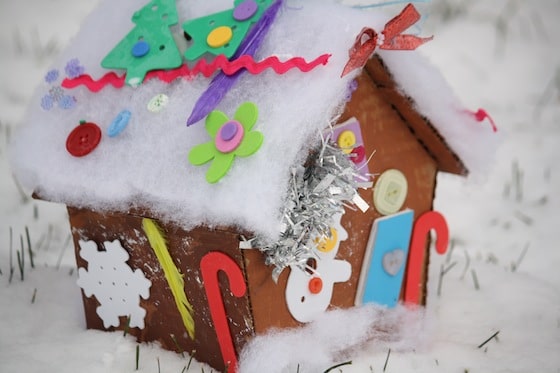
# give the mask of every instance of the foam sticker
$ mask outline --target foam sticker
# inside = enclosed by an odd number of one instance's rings
[[[174,41],[173,36],[169,28],[178,23],[178,18],[175,1],[171,0],[153,0],[132,15],[132,21],[135,25],[131,31],[117,44],[101,62],[102,67],[109,69],[127,69],[126,83],[132,86],[136,86],[142,83],[147,72],[152,70],[176,68],[182,64],[182,57]]]
[[[361,175],[367,178],[369,171],[367,160],[367,156],[365,152],[365,147],[359,121],[353,117],[346,121],[333,127],[331,133],[331,129],[325,130],[325,136],[329,136],[346,154],[350,154],[351,159],[356,165]],[[363,181],[361,178],[356,181]]]
[[[129,326],[143,329],[146,310],[140,306],[140,297],[148,300],[150,293],[151,281],[146,278],[140,269],[133,271],[126,263],[130,256],[118,240],[104,242],[105,251],[98,251],[96,242],[79,240],[80,251],[79,255],[88,262],[88,268],[79,268],[77,284],[82,288],[87,297],[94,295],[100,305],[96,311],[103,322],[104,328],[118,327],[120,323],[119,316],[130,316]]]
[[[373,224],[365,255],[359,280],[355,304],[359,306],[365,303],[374,303],[391,307],[395,307],[399,299],[406,265],[414,215],[412,210],[408,209],[400,213],[376,219]]]
[[[230,330],[228,324],[228,320],[219,283],[218,274],[222,270],[227,277],[229,282],[231,293],[235,296],[239,298],[244,296],[246,292],[246,285],[243,273],[238,265],[232,258],[221,252],[210,252],[203,257],[200,264],[200,269],[204,286],[208,300],[210,311],[225,366],[228,367],[227,372],[232,373],[236,371],[237,367],[237,359]]]
[[[331,229],[331,237],[324,237],[318,241],[313,249],[317,259],[312,259],[306,271],[292,265],[287,282],[285,294],[287,307],[295,320],[302,322],[310,322],[327,309],[331,301],[335,283],[349,281],[351,274],[351,265],[347,261],[335,259],[341,241],[348,239],[348,234],[340,223],[342,213],[334,217],[335,224]]]
[[[267,8],[272,4],[272,0],[261,0],[257,3],[251,0],[235,0],[235,8],[187,21],[183,24],[183,29],[192,41],[192,45],[185,51],[185,58],[188,60],[196,60],[206,53],[210,53],[214,55],[224,54],[228,58],[232,57],[249,31],[252,25],[260,19]],[[247,5],[253,9],[249,11]]]
[[[449,241],[449,233],[447,224],[443,215],[436,211],[430,211],[421,215],[417,220],[414,226],[410,248],[410,254],[406,282],[404,298],[405,303],[418,304],[422,301],[420,291],[422,287],[422,277],[424,258],[426,250],[426,244],[431,230],[435,230],[436,236],[435,247],[438,254],[442,255],[446,253]]]

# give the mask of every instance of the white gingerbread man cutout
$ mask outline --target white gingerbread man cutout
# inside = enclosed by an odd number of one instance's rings
[[[312,271],[304,271],[297,267],[292,266],[287,282],[285,293],[287,306],[291,314],[297,321],[304,322],[309,322],[313,320],[327,309],[331,301],[334,285],[335,283],[349,281],[351,274],[351,266],[349,262],[342,260],[334,259],[339,250],[340,242],[348,238],[347,232],[340,223],[343,214],[338,214],[332,217],[335,223],[331,230],[331,238],[324,238],[313,250],[318,259],[315,260],[316,268]]]
[[[104,242],[105,251],[98,251],[95,241],[86,241],[80,240],[80,256],[88,262],[88,270],[79,267],[77,284],[82,288],[87,297],[94,295],[100,304],[96,311],[103,322],[105,328],[112,326],[118,327],[120,323],[119,316],[130,316],[130,327],[144,328],[144,319],[147,311],[140,306],[140,297],[148,300],[151,281],[145,278],[141,270],[137,269],[133,272],[126,262],[129,258],[128,252],[123,248],[118,240]]]

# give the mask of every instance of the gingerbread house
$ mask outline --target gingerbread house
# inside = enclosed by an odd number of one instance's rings
[[[88,328],[107,330],[127,330],[141,341],[158,341],[164,348],[189,353],[219,370],[234,370],[238,353],[252,336],[274,328],[297,327],[333,307],[346,308],[372,302],[391,308],[400,301],[424,305],[430,231],[436,231],[436,251],[445,253],[448,233],[444,218],[432,209],[438,171],[462,175],[482,170],[495,144],[491,128],[480,123],[478,117],[463,108],[438,71],[413,50],[428,39],[403,35],[419,16],[411,5],[395,18],[350,8],[330,1],[306,1],[300,8],[288,7],[280,0],[191,1],[153,0],[138,9],[137,2],[104,0],[85,22],[79,34],[48,73],[34,98],[26,121],[11,149],[15,176],[40,199],[67,204]]]

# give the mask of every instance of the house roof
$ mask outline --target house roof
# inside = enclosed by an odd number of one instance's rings
[[[379,56],[375,55],[366,64],[365,69],[372,81],[380,91],[382,96],[388,103],[394,107],[402,118],[404,122],[429,154],[436,162],[439,171],[451,173],[459,175],[467,175],[468,171],[464,163],[449,145],[445,138],[441,135],[428,118],[417,111],[414,99],[399,89],[390,71]]]
[[[216,108],[231,119],[241,104],[252,101],[258,109],[258,118],[253,130],[263,133],[264,141],[256,153],[248,157],[238,157],[225,177],[211,185],[204,179],[209,165],[196,166],[188,162],[190,149],[211,140],[203,121],[187,127],[185,123],[197,100],[208,87],[211,79],[202,75],[165,82],[156,78],[148,80],[138,87],[108,85],[94,93],[81,84],[72,89],[61,86],[63,75],[72,76],[84,72],[97,81],[109,73],[100,64],[103,59],[134,26],[130,18],[140,6],[138,2],[102,0],[99,6],[85,21],[78,35],[53,65],[34,96],[24,123],[11,147],[11,162],[16,176],[25,187],[47,200],[100,210],[126,210],[136,207],[149,210],[155,217],[174,221],[187,229],[198,225],[235,225],[271,238],[277,236],[291,168],[303,162],[309,151],[317,144],[321,130],[337,119],[347,99],[350,84],[359,71],[340,77],[348,58],[348,50],[362,27],[367,26],[381,31],[389,16],[349,8],[331,1],[308,0],[299,8],[283,6],[255,56],[257,62],[273,55],[284,61],[300,56],[309,62],[325,54],[330,55],[327,63],[304,72],[294,68],[283,74],[267,69],[258,74],[244,73]],[[438,160],[441,170],[463,174],[465,168],[474,173],[487,163],[487,157],[494,147],[489,131],[467,115],[439,72],[417,53],[409,51],[381,51],[380,55],[391,73],[395,84],[392,89],[409,98],[416,112],[430,123],[449,154],[456,154],[463,163]],[[91,153],[81,157],[70,155],[65,146],[68,136],[81,120],[95,123],[102,131],[100,142]],[[184,49],[181,22],[233,7],[232,1],[208,1],[178,2],[179,25],[171,28],[180,47]],[[111,124],[124,109],[131,113],[128,126],[114,138],[107,135]],[[167,95],[168,103],[158,112],[148,110],[149,103],[160,94]]]

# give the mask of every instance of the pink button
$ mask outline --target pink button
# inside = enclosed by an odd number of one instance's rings
[[[229,121],[223,125],[219,130],[215,139],[215,143],[216,147],[220,152],[225,153],[229,153],[236,149],[241,143],[243,139],[244,133],[244,128],[239,122],[235,121]]]
[[[233,16],[235,20],[240,21],[244,21],[250,18],[257,12],[258,8],[258,4],[253,0],[245,0],[236,7],[233,12]]]

